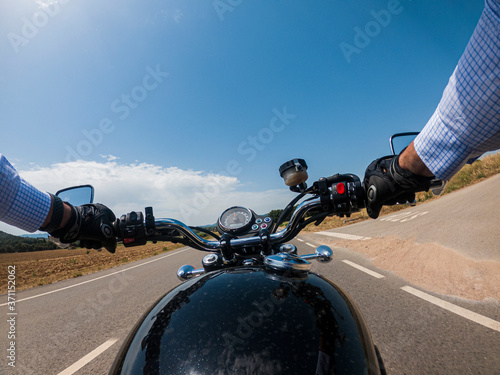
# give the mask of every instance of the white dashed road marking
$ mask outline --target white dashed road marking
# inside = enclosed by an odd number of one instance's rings
[[[364,267],[348,260],[343,260],[341,261],[361,271],[366,273],[371,276],[379,279],[382,278],[386,277],[385,276]]]
[[[420,211],[418,212],[412,211],[408,212],[404,212],[395,214],[381,218],[380,221],[400,222],[401,223],[407,222],[427,214],[428,213],[430,212],[426,211]]]
[[[343,239],[352,240],[367,240],[371,237],[367,237],[349,234],[343,233],[324,231],[322,232],[316,232],[315,234],[325,235],[328,236],[335,237]]]
[[[157,258],[128,268],[118,271],[102,276],[97,277],[89,280],[58,289],[44,293],[20,299],[15,302],[17,303],[28,300],[47,295],[75,287],[95,281],[108,277],[112,276],[116,274],[130,270],[135,268],[140,267],[153,262],[178,254],[189,249],[185,249]],[[9,303],[0,304],[0,307],[8,304]]]
[[[59,375],[71,375],[75,373],[80,369],[97,357],[109,348],[116,343],[117,339],[110,339],[76,362],[58,374]]]
[[[500,322],[496,321],[492,319],[471,311],[438,298],[428,294],[416,289],[409,286],[405,286],[400,288],[413,295],[433,304],[458,315],[489,328],[494,330],[500,332]]]
[[[500,333],[500,322],[443,300],[409,286],[403,286],[402,290],[448,311],[458,315],[471,321],[496,331]],[[362,266],[349,260],[343,260],[341,261],[369,275],[379,279],[384,278],[385,276]],[[369,239],[369,237],[365,237],[332,232],[318,232],[315,234],[320,234],[347,239]],[[307,245],[314,247],[316,246],[306,242]],[[419,214],[422,215],[426,214],[428,212],[424,212]]]

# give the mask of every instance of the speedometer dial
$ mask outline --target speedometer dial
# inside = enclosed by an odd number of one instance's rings
[[[251,225],[253,220],[253,215],[251,211],[244,207],[236,206],[230,208],[223,212],[219,219],[218,225],[220,229],[224,232],[235,233],[239,233],[243,232],[248,229]]]

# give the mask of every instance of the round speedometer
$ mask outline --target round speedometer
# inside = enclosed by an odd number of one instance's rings
[[[253,215],[252,211],[244,207],[236,206],[228,209],[223,212],[219,219],[218,223],[219,229],[223,232],[235,233],[239,233],[243,232],[248,229],[251,225],[253,221]]]

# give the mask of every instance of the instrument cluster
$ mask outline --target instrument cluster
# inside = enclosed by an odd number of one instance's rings
[[[220,234],[227,233],[234,235],[250,235],[252,236],[258,234],[263,229],[271,230],[273,225],[273,221],[271,217],[267,216],[258,215],[253,211],[247,208],[239,206],[234,206],[224,211],[219,218],[217,224],[217,229]]]

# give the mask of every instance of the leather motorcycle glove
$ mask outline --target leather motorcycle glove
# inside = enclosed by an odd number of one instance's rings
[[[415,199],[415,192],[428,191],[430,187],[430,183],[433,178],[416,175],[413,173],[400,167],[399,162],[399,155],[393,156],[391,155],[375,160],[367,167],[363,183],[367,198],[367,213],[373,220],[377,218],[383,205],[392,205],[400,203],[413,202]]]
[[[71,216],[64,228],[58,229],[62,219],[63,202],[58,196],[53,196],[53,214],[50,223],[45,227],[39,229],[49,232],[51,236],[58,238],[63,243],[70,243],[79,240],[82,247],[88,248],[99,249],[103,247],[110,252],[114,253],[116,249],[116,241],[112,223],[117,219],[114,214],[107,206],[100,204],[86,204],[79,206],[73,206],[65,201],[65,203],[71,207]]]

